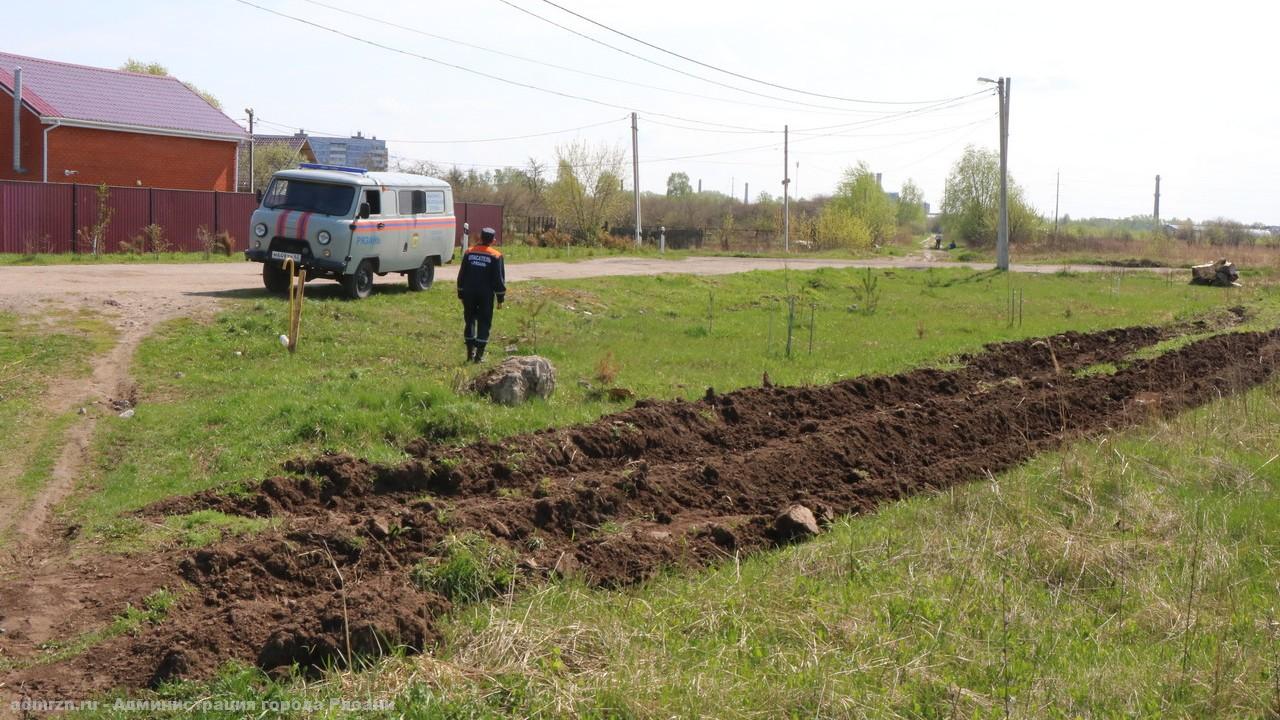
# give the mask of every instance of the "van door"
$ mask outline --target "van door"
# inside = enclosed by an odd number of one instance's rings
[[[419,189],[399,189],[398,194],[398,203],[405,227],[405,239],[401,244],[402,256],[402,261],[407,267],[416,268],[420,266],[426,254],[426,246],[423,223],[424,201],[423,191]]]
[[[452,258],[455,239],[456,226],[445,190],[441,188],[427,189],[424,194],[424,209],[426,213],[430,245],[429,254],[439,257],[441,263],[449,262]]]
[[[411,231],[412,218],[407,209],[400,206],[397,188],[382,187],[383,210],[386,216],[383,234],[381,269],[387,271],[400,271],[410,269],[417,266],[406,264],[406,250]]]

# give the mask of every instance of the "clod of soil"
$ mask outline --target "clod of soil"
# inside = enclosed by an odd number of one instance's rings
[[[348,662],[353,655],[383,653],[394,647],[427,652],[435,639],[433,620],[452,606],[446,595],[477,597],[552,576],[576,575],[604,587],[635,583],[668,567],[695,567],[814,534],[836,515],[869,512],[881,503],[1000,472],[1083,434],[1112,431],[1258,385],[1273,376],[1280,351],[1280,332],[1222,334],[1156,357],[1123,363],[1114,374],[1073,374],[1093,364],[1118,361],[1173,334],[1170,329],[1140,327],[992,345],[954,370],[921,369],[893,376],[856,378],[824,387],[748,388],[695,401],[639,401],[633,408],[587,424],[454,448],[423,439],[409,446],[414,459],[397,465],[376,464],[338,454],[287,464],[291,476],[271,477],[246,496],[208,493],[162,502],[142,512],[148,517],[204,509],[279,520],[278,529],[187,553],[175,560],[166,554],[128,560],[168,579],[137,590],[143,596],[159,583],[190,588],[163,623],[103,643],[77,658],[9,673],[0,680],[31,696],[81,696],[118,686],[142,687],[173,677],[205,678],[233,657],[270,670]],[[11,657],[34,656],[35,648],[0,638],[0,651]]]

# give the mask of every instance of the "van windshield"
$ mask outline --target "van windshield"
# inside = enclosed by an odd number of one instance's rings
[[[277,209],[319,213],[327,215],[347,215],[351,210],[355,193],[355,186],[324,183],[297,179],[275,178],[263,198],[263,206],[270,209]]]

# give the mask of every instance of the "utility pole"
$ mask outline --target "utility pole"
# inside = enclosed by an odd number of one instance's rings
[[[702,192],[702,179],[698,179],[698,189],[697,191],[700,195]]]
[[[255,192],[254,165],[254,112],[253,108],[246,108],[245,111],[248,117],[249,147],[248,151],[249,155],[248,165],[249,181],[249,193]]]
[[[1155,224],[1158,228],[1160,224],[1160,187],[1161,177],[1157,174],[1155,177],[1154,212],[1154,218]]]
[[[1054,225],[1053,238],[1055,242],[1057,241],[1059,222],[1060,179],[1060,170],[1056,173],[1055,192],[1055,202]]]
[[[784,188],[784,252],[789,252],[789,187],[790,183],[789,170],[789,126],[784,124],[784,178],[783,182]]]
[[[749,181],[744,184],[744,199],[743,201],[744,205],[749,204]]]
[[[1008,185],[1008,141],[1009,119],[1009,100],[1011,79],[1002,77],[997,84],[999,93],[1000,113],[1000,210],[997,244],[997,268],[1006,272],[1009,268]]]
[[[633,154],[633,179],[635,234],[635,243],[638,248],[642,242],[642,226],[640,184],[638,157],[638,136],[637,113],[631,112],[631,122]]]

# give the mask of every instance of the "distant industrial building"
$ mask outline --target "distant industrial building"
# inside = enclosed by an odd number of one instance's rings
[[[388,167],[388,154],[385,140],[380,140],[375,137],[366,138],[358,131],[356,135],[346,138],[306,136],[318,163],[358,167],[373,171],[386,171]]]

